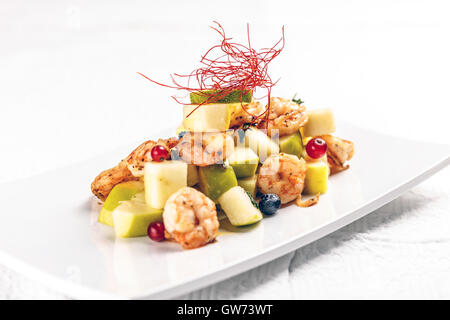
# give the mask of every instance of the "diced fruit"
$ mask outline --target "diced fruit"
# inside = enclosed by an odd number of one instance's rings
[[[313,162],[307,163],[307,168],[303,193],[309,194],[326,193],[327,189],[329,170],[328,164],[325,162],[319,161],[317,162]]]
[[[190,164],[188,164],[187,169],[187,186],[191,187],[192,186],[196,185],[199,181],[198,175],[198,171],[197,166]]]
[[[326,163],[327,163],[327,157],[326,153],[321,157],[316,159],[312,158],[307,154],[306,149],[306,145],[307,145],[309,141],[313,139],[312,137],[305,137],[303,140],[303,144],[305,147],[304,151],[303,152],[303,157],[306,162],[313,162],[322,161]]]
[[[164,208],[165,203],[169,196],[181,188],[187,186],[187,165],[185,162],[177,160],[168,160],[170,161],[158,162],[150,162],[145,164],[144,174],[145,190],[145,197],[148,205],[153,208],[160,209]]]
[[[281,137],[279,140],[280,152],[295,155],[300,158],[302,156],[304,147],[303,146],[302,135],[301,137],[300,131],[299,131],[295,133],[287,136]]]
[[[99,215],[98,220],[99,222],[112,227],[113,225],[113,218],[112,214],[113,210],[117,208],[121,201],[129,200],[138,193],[144,191],[144,183],[141,181],[127,181],[129,182],[124,182],[117,185],[113,188],[104,203]]]
[[[159,242],[165,239],[164,230],[165,230],[164,225],[164,223],[160,221],[156,221],[158,222],[153,222],[149,225],[148,230],[148,237],[154,241]]]
[[[317,109],[315,110],[310,110],[308,113],[308,120],[303,129],[304,136],[309,137],[330,134],[335,133],[336,127],[333,113],[332,113],[331,109]]]
[[[278,144],[267,136],[263,131],[253,128],[249,128],[245,133],[245,146],[253,150],[258,156],[261,163],[265,161],[271,154],[275,154],[279,153],[279,148]]]
[[[318,159],[322,157],[326,154],[327,150],[327,144],[323,139],[317,138],[312,138],[314,139],[310,139],[306,145],[306,151],[307,155],[313,159]]]
[[[244,178],[253,176],[255,173],[259,162],[259,158],[253,150],[249,148],[238,147],[234,149],[234,151],[227,159],[229,163],[233,168],[234,171],[237,178]]]
[[[137,202],[146,203],[145,198],[145,191],[143,191],[138,193],[129,200],[131,200]]]
[[[238,179],[237,181],[239,186],[240,186],[254,197],[256,196],[256,191],[257,175],[255,174],[254,176],[246,178]]]
[[[264,194],[261,198],[260,202],[259,203],[259,207],[262,213],[266,215],[271,215],[275,214],[280,207],[281,205],[281,201],[278,195],[274,194]]]
[[[229,128],[232,108],[229,104],[206,104],[201,106],[195,105],[187,105],[183,106],[183,126],[187,131],[194,132],[208,132],[225,131]]]
[[[190,92],[190,98],[191,104],[199,104],[203,103],[209,99],[212,103],[236,103],[241,102],[248,103],[252,101],[252,89],[244,92],[241,90],[235,90],[230,93],[226,95],[216,90],[204,90],[197,92]],[[215,98],[213,96],[214,94]]]
[[[198,173],[199,177],[200,187],[203,193],[211,199],[216,202],[219,197],[224,193],[233,187],[237,186],[237,181],[236,176],[232,167],[230,166],[214,165],[210,165],[212,166],[200,167],[198,169]]]
[[[151,156],[153,161],[160,162],[168,159],[169,157],[169,153],[167,149],[163,146],[159,145],[155,145],[151,150]]]
[[[233,226],[242,226],[252,224],[257,222],[262,219],[262,215],[260,211],[254,206],[250,198],[244,189],[238,186],[230,189],[222,195],[219,199],[219,203],[221,207],[224,211],[228,218],[230,222]]]
[[[305,151],[304,153],[304,160],[309,163],[310,162],[321,162],[328,163],[327,159],[327,155],[325,154],[321,157],[316,159],[309,157],[307,153]]]
[[[149,206],[141,200],[134,199],[132,200],[124,201],[114,210],[112,214],[114,222],[114,228],[116,236],[124,238],[127,237],[135,237],[147,235],[149,225],[153,222],[162,220],[162,209],[156,209]]]

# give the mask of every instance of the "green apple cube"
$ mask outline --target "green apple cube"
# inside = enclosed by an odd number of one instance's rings
[[[229,103],[227,104],[236,103],[248,103],[252,101],[252,90],[243,91],[241,90],[235,90],[229,93],[230,94],[225,94],[217,90],[204,90],[197,92],[190,92],[190,98],[191,104],[200,104],[206,102],[207,100],[213,103]]]
[[[277,143],[268,137],[264,131],[253,128],[249,128],[245,133],[245,146],[253,150],[258,156],[261,163],[265,161],[270,155],[279,153],[279,147]]]
[[[305,183],[303,193],[310,194],[314,195],[319,193],[323,194],[326,193],[327,189],[329,172],[329,168],[327,163],[322,161],[317,161],[315,162],[311,162],[307,163],[307,169],[305,179]]]
[[[256,197],[256,188],[257,180],[257,176],[256,174],[251,177],[246,178],[238,179],[238,186],[242,187],[242,188],[250,193],[254,197]]]
[[[308,111],[308,120],[304,127],[303,126],[303,131],[304,137],[313,137],[321,135],[325,135],[335,133],[336,129],[335,121],[333,113],[331,109],[317,109]]]
[[[188,164],[187,171],[187,186],[191,187],[199,183],[198,172],[197,166],[196,166],[192,164]]]
[[[186,131],[193,132],[215,132],[226,131],[229,127],[231,118],[232,106],[228,104],[207,104],[203,105],[183,105],[183,127]]]
[[[249,196],[243,188],[239,186],[230,189],[222,195],[219,199],[219,203],[221,207],[227,216],[230,222],[234,226],[243,226],[253,224],[259,221],[263,218],[261,212],[253,204]]]
[[[203,193],[211,199],[216,202],[219,197],[224,193],[233,187],[237,186],[237,181],[236,176],[232,167],[231,166],[215,165],[210,165],[212,166],[199,167],[198,172],[199,176],[200,188]]]
[[[114,228],[116,236],[121,238],[145,236],[147,235],[148,226],[153,222],[162,220],[162,209],[156,209],[149,206],[144,202],[140,200],[127,200],[129,201],[124,201],[114,210],[112,214],[114,222]]]
[[[104,203],[98,217],[98,222],[113,227],[113,218],[112,213],[119,205],[121,201],[129,200],[138,193],[144,191],[144,183],[141,181],[129,181],[118,184],[112,189]]]
[[[252,149],[248,148],[237,147],[231,155],[227,159],[230,166],[232,166],[234,171],[237,178],[244,178],[253,176],[255,174],[259,161],[259,159],[257,155]]]
[[[302,157],[304,148],[302,138],[300,131],[296,132],[296,133],[279,138],[279,140],[280,152],[288,154],[296,155],[298,158]]]
[[[146,203],[145,196],[145,191],[137,193],[134,197],[133,196],[130,200],[135,202]]]
[[[153,208],[158,209],[164,208],[165,203],[170,196],[172,194],[181,188],[187,186],[187,165],[185,162],[178,160],[167,160],[169,161],[155,162],[149,162],[145,164],[144,172],[145,194],[145,198],[148,205]]]

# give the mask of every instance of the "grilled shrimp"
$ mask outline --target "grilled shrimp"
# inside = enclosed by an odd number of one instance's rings
[[[177,145],[177,148],[180,156],[185,162],[199,166],[206,166],[221,163],[233,152],[234,146],[234,141],[232,136],[225,132],[195,133],[187,132],[189,133],[184,134]]]
[[[152,162],[151,151],[155,145],[159,145],[163,146],[169,150],[177,145],[178,141],[176,138],[170,138],[168,139],[159,139],[157,142],[150,140],[143,143],[139,146],[125,159],[122,161],[125,161],[129,170],[131,171],[134,176],[139,177],[145,175],[143,170],[146,162]]]
[[[279,196],[282,204],[287,203],[297,198],[303,190],[307,167],[305,161],[296,157],[296,156],[283,153],[275,154],[266,159],[261,167],[257,180],[258,186],[262,193],[274,193]]]
[[[105,201],[110,192],[114,186],[120,183],[128,181],[138,180],[139,178],[133,176],[130,170],[129,170],[125,161],[121,161],[118,165],[112,168],[106,170],[100,173],[94,180],[91,185],[91,190],[94,195],[101,200]]]
[[[145,162],[149,162],[152,161],[151,156],[151,149],[158,144],[164,146],[169,149],[175,146],[178,142],[176,138],[171,138],[164,140],[160,138],[157,142],[150,140],[143,143],[134,150],[128,157],[124,159],[116,166],[100,173],[94,180],[91,185],[91,189],[94,195],[103,201],[105,200],[114,186],[122,182],[134,180],[139,180],[139,177],[143,175],[143,170]]]
[[[270,111],[267,124],[265,119],[259,122],[258,128],[263,129],[267,129],[267,135],[272,136],[277,133],[271,130],[278,130],[278,134],[280,137],[297,132],[308,120],[308,116],[303,105],[300,105],[288,99],[274,97],[270,99]]]
[[[238,106],[232,111],[231,116],[230,128],[240,128],[245,124],[255,122],[260,129],[267,129],[267,134],[270,136],[274,135],[278,132],[279,136],[289,135],[295,132],[308,121],[308,116],[305,111],[305,107],[294,102],[288,99],[273,97],[270,101],[270,111],[267,122],[263,114],[267,107],[263,108],[263,105],[257,101],[252,102],[247,105]],[[259,118],[255,120],[256,116],[262,116]]]
[[[190,187],[185,187],[180,189],[169,197],[165,205],[163,215],[163,219],[166,230],[172,238],[180,244],[186,249],[198,248],[211,242],[216,238],[219,226],[217,215],[216,207],[214,202],[202,193]]]
[[[244,124],[253,122],[257,116],[261,115],[264,111],[263,105],[259,101],[255,101],[248,104],[237,104],[233,110],[231,114],[230,128],[241,128]]]
[[[344,163],[349,160],[353,157],[354,153],[354,143],[350,141],[329,135],[324,135],[319,137],[326,141],[328,147],[327,150],[327,158],[330,168],[330,172],[331,174],[339,172],[348,169],[349,165]]]

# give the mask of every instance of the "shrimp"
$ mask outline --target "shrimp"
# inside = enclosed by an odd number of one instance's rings
[[[267,129],[267,135],[271,136],[276,135],[276,129],[278,132],[278,136],[285,136],[296,132],[308,121],[308,116],[303,105],[300,105],[288,99],[274,97],[270,99],[270,111],[267,123],[265,118],[258,123],[258,128],[263,129]]]
[[[118,165],[114,167],[101,172],[94,180],[91,185],[91,190],[94,195],[102,201],[105,201],[110,192],[114,186],[120,183],[128,181],[139,180],[139,178],[133,176],[131,172],[124,161],[121,161]]]
[[[156,145],[160,145],[164,147],[169,150],[174,147],[175,147],[178,142],[178,138],[171,138],[167,139],[159,139],[157,142],[150,140],[143,143],[139,146],[125,159],[122,161],[125,161],[129,170],[130,170],[135,177],[140,177],[144,175],[144,169],[145,163],[153,161],[151,156],[151,152],[152,148]]]
[[[151,150],[156,144],[161,145],[169,149],[173,148],[177,142],[177,138],[161,139],[155,142],[151,140],[144,142],[139,146],[116,166],[100,173],[94,180],[91,185],[91,190],[93,194],[103,201],[105,200],[114,186],[120,183],[128,181],[139,180],[139,177],[143,176],[143,170],[145,162],[149,162],[152,161],[151,156]]]
[[[287,203],[297,198],[303,190],[307,167],[306,162],[302,159],[290,154],[281,153],[272,155],[266,159],[261,167],[257,180],[257,184],[262,193],[274,193],[279,196],[282,204]]]
[[[231,119],[229,127],[232,128],[241,128],[244,124],[253,123],[258,116],[262,115],[264,111],[263,105],[259,101],[255,101],[248,104],[236,104],[231,113]]]
[[[215,203],[201,192],[189,187],[185,187],[180,189],[169,197],[164,207],[163,218],[164,225],[166,230],[173,239],[183,246],[184,249],[191,249],[203,246],[215,240],[218,231],[219,225]]]
[[[188,132],[182,137],[177,145],[177,148],[180,156],[185,162],[199,166],[205,166],[223,163],[228,156],[234,151],[234,140],[232,136],[226,132],[194,133]]]
[[[344,163],[349,160],[353,157],[354,153],[354,143],[350,141],[329,135],[324,135],[320,136],[327,144],[327,158],[330,169],[330,173],[333,174],[348,169],[350,165]]]
[[[267,129],[267,135],[272,136],[278,134],[278,136],[284,136],[294,133],[307,122],[308,116],[303,105],[300,105],[288,99],[274,97],[270,99],[270,112],[267,120],[265,116],[265,112],[268,107],[263,108],[263,106],[260,102],[254,101],[249,104],[236,106],[231,113],[231,118],[230,127],[235,129],[240,128],[245,124],[256,123],[257,127],[261,129]]]

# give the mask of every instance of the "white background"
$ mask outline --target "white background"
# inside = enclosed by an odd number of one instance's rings
[[[188,73],[196,66],[201,54],[219,39],[209,27],[214,19],[221,22],[228,34],[240,42],[245,40],[246,22],[250,23],[252,42],[255,47],[269,47],[280,38],[282,24],[286,29],[286,48],[271,66],[272,78],[282,78],[272,93],[290,98],[296,91],[309,108],[332,107],[338,117],[371,129],[423,141],[449,143],[450,35],[449,7],[446,1],[138,1],[4,1],[0,3],[0,148],[1,182],[22,178],[89,158],[134,140],[144,140],[148,134],[161,128],[176,127],[181,120],[181,107],[168,97],[175,92],[154,85],[135,74],[138,70],[160,81],[169,81],[169,73]],[[187,296],[194,298],[450,298],[449,220],[450,194],[448,183],[450,173],[448,167],[436,176],[370,216],[307,247],[247,273]],[[61,296],[0,266],[0,298],[49,298]],[[373,150],[374,158],[384,150]]]

